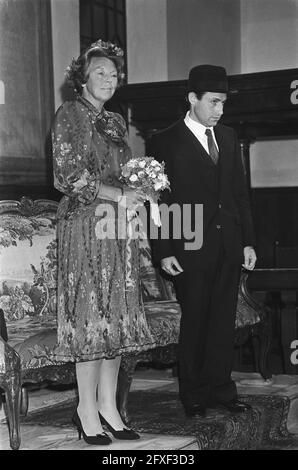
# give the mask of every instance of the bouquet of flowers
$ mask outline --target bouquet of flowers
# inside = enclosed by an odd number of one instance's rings
[[[170,189],[170,183],[164,171],[164,162],[160,163],[152,157],[146,157],[139,158],[132,158],[125,164],[121,166],[121,179],[128,187],[136,189],[141,189],[147,197],[147,199],[150,203],[150,210],[152,219],[157,226],[161,225],[159,210],[157,202],[160,196],[160,192],[166,189]]]

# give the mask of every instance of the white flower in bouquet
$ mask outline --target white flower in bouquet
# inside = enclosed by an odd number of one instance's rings
[[[136,174],[132,174],[129,178],[129,180],[133,183],[137,181],[138,181],[138,176]]]
[[[160,181],[159,181],[155,183],[154,188],[156,191],[162,190],[160,189],[163,187],[163,183]]]
[[[134,168],[137,163],[137,159],[132,159],[134,158],[130,159],[126,166],[130,168]]]
[[[124,170],[123,168],[122,176],[125,177],[125,178],[130,176],[130,170],[126,168]]]
[[[159,210],[157,203],[160,196],[160,192],[166,189],[170,189],[170,183],[164,171],[164,162],[160,163],[152,157],[145,157],[139,158],[132,158],[125,164],[121,166],[121,180],[129,187],[136,189],[141,189],[143,193],[147,196],[147,200],[150,201],[151,215],[156,225],[161,226]]]

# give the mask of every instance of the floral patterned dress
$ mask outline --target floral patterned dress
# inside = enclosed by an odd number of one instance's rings
[[[52,132],[54,177],[55,187],[65,195],[60,202],[58,210],[58,327],[57,346],[55,350],[55,361],[84,361],[111,358],[121,354],[148,349],[154,346],[154,341],[147,324],[142,301],[139,271],[139,257],[138,240],[121,237],[99,237],[98,225],[102,222],[103,212],[101,208],[110,206],[105,215],[117,221],[119,207],[118,203],[100,199],[96,196],[98,183],[120,187],[120,165],[128,160],[131,155],[127,142],[125,121],[120,115],[103,110],[99,113],[95,107],[81,96],[77,100],[66,102],[57,110]]]

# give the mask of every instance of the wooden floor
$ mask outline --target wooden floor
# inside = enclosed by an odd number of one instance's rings
[[[79,441],[76,431],[73,427],[58,429],[57,427],[31,426],[26,425],[26,427],[21,426],[21,450],[107,450],[111,451],[116,450],[197,450],[197,444],[194,436],[175,436],[142,434],[139,441],[119,441],[113,439],[113,443],[108,446],[89,446],[83,440]],[[298,434],[298,375],[276,375],[271,382],[265,383],[257,373],[233,373],[239,393],[285,395],[291,398],[291,404],[288,419],[288,430]],[[172,377],[170,371],[158,371],[150,369],[136,371],[132,389],[137,390],[146,390],[159,387],[168,388],[178,387],[176,379]],[[76,389],[71,389],[60,391],[44,388],[30,392],[30,408],[28,412],[68,400],[76,395]],[[0,412],[0,450],[10,450],[8,431],[3,409]]]

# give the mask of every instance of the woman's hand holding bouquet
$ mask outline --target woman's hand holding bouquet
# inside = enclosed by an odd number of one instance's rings
[[[127,187],[133,189],[140,202],[146,200],[150,201],[151,216],[154,222],[157,226],[161,225],[158,203],[161,191],[170,188],[170,185],[167,176],[164,171],[164,163],[160,163],[152,157],[143,157],[141,158],[133,158],[121,167],[122,172],[121,176],[121,180],[125,183]],[[129,193],[128,189],[125,193],[126,198]],[[129,201],[127,201],[127,205],[129,206]]]
[[[144,201],[146,201],[146,195],[139,190],[136,190],[128,187],[124,187],[126,188],[123,188],[123,201],[121,197],[120,202],[120,204],[124,206],[129,210],[133,210],[137,207],[144,204]]]

